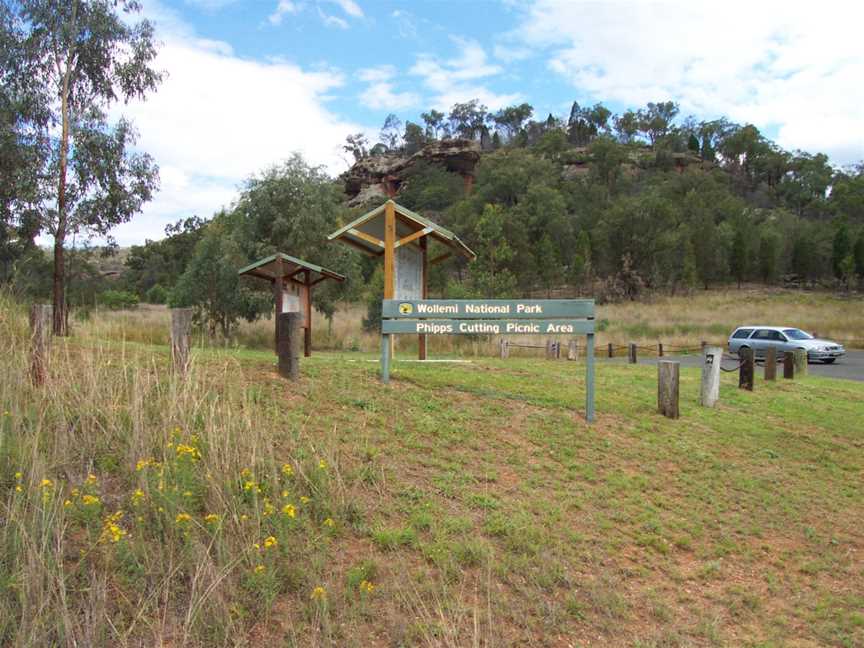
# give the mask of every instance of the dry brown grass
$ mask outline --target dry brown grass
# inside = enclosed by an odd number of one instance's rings
[[[864,298],[860,295],[847,296],[822,293],[775,289],[748,288],[739,290],[696,291],[689,295],[656,297],[645,301],[601,305],[597,307],[598,333],[595,340],[599,348],[611,343],[622,346],[631,341],[647,349],[661,342],[667,347],[698,347],[702,340],[723,344],[735,327],[747,324],[789,325],[845,342],[850,346],[864,346]],[[95,337],[163,345],[168,343],[168,312],[164,307],[144,305],[135,311],[97,313],[85,329]],[[380,346],[379,336],[361,329],[366,306],[357,304],[341,304],[330,327],[321,313],[313,312],[313,346],[317,349],[376,352]],[[432,354],[453,354],[463,356],[495,356],[498,351],[498,337],[484,337],[430,336],[429,349]],[[274,324],[270,317],[252,323],[242,322],[232,344],[257,349],[268,349],[272,345]],[[412,335],[397,338],[397,349],[407,354],[416,350],[416,340]],[[517,342],[542,346],[547,339],[542,336],[522,336]],[[511,355],[537,355],[541,350],[513,349]],[[200,334],[196,342],[202,344],[207,341]]]

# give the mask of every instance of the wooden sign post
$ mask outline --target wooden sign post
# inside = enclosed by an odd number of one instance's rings
[[[594,420],[594,300],[407,300],[384,300],[382,308],[381,379],[385,384],[389,382],[391,357],[391,337],[396,334],[455,335],[586,335],[586,419],[590,422]]]
[[[662,360],[658,362],[658,411],[666,417],[675,419],[679,418],[679,383],[680,363],[676,361]]]
[[[450,258],[455,254],[472,261],[477,256],[455,234],[389,199],[388,201],[328,236],[328,240],[341,242],[372,256],[383,256],[384,274],[384,299],[415,300],[424,300],[428,298],[428,267]],[[418,358],[424,361],[427,357],[427,339],[425,333],[418,333]],[[433,243],[444,251],[430,257]],[[390,355],[394,352],[391,346]]]
[[[271,282],[275,306],[275,326],[274,345],[279,355],[279,317],[282,313],[295,312],[300,313],[300,325],[304,332],[303,339],[304,357],[310,357],[312,352],[312,287],[328,279],[340,282],[345,280],[344,276],[333,271],[285,254],[277,253],[255,262],[239,270],[238,274],[267,280]]]

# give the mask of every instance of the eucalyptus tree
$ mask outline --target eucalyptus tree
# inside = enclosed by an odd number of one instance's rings
[[[153,27],[147,20],[134,21],[142,6],[135,0],[5,0],[18,28],[15,37],[23,57],[14,73],[29,79],[42,99],[48,116],[45,126],[50,142],[40,173],[49,179],[50,190],[44,198],[40,227],[54,238],[53,302],[54,306],[54,334],[66,334],[65,247],[67,237],[80,233],[107,237],[113,226],[129,220],[150,198],[158,183],[158,169],[149,155],[132,151],[137,134],[125,118],[109,124],[108,110],[120,100],[142,99],[160,83],[162,74],[153,67],[156,52]]]

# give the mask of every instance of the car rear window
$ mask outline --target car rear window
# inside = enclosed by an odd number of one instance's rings
[[[733,335],[732,337],[737,339],[746,338],[752,333],[753,329],[738,329]]]

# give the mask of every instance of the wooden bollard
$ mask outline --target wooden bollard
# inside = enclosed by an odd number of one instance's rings
[[[628,364],[637,364],[637,345],[634,343],[628,343]]]
[[[608,343],[608,357],[611,358],[614,356],[614,347],[612,343]]]
[[[744,348],[739,351],[739,357],[741,362],[739,372],[739,388],[744,390],[753,391],[754,385],[754,354],[752,349],[748,348]]]
[[[765,350],[764,369],[764,381],[772,381],[776,380],[776,373],[777,361],[776,348],[770,347]]]
[[[557,342],[553,340],[547,340],[546,345],[546,359],[558,359],[558,351],[559,347]]]
[[[663,360],[658,362],[658,411],[666,417],[675,419],[679,418],[679,373],[680,363],[675,361]]]
[[[38,304],[32,306],[30,311],[31,345],[31,354],[30,371],[31,379],[34,385],[42,385],[45,381],[47,373],[47,362],[52,332],[52,318],[53,310],[51,305]]]
[[[703,355],[703,361],[701,378],[700,399],[700,405],[707,407],[713,407],[719,399],[719,395],[721,364],[723,351],[721,347],[710,346],[706,346]]]
[[[794,353],[791,351],[784,352],[783,365],[784,370],[783,375],[784,379],[794,379],[795,375],[795,368]]]
[[[658,343],[658,357],[663,357],[664,355],[664,350],[663,345],[662,343]]]
[[[499,350],[501,359],[507,359],[509,356],[509,342],[503,338],[499,340]]]
[[[795,373],[796,377],[802,378],[808,374],[808,360],[807,351],[803,349],[796,349],[793,353],[794,357]]]
[[[171,316],[171,341],[172,365],[175,371],[181,375],[186,373],[189,367],[190,357],[190,334],[192,321],[194,310],[193,308],[170,308]]]
[[[279,313],[277,321],[278,331],[277,341],[278,367],[279,374],[292,381],[299,379],[300,369],[300,361],[302,337],[301,313],[297,312]]]
[[[578,341],[574,339],[568,340],[567,360],[574,361],[578,359]]]
[[[704,353],[705,348],[708,346],[708,342],[703,340],[702,340],[700,344],[701,351]]]

